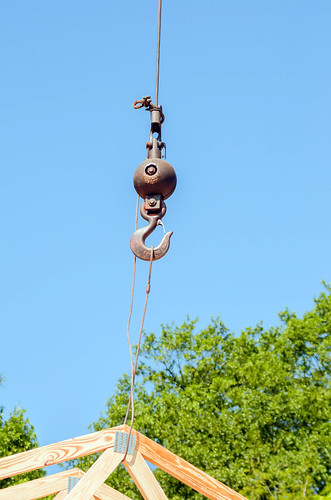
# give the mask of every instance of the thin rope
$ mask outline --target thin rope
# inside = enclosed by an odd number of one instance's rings
[[[134,255],[133,266],[132,284],[131,293],[130,307],[128,319],[127,324],[127,329],[126,331],[128,344],[129,348],[131,368],[131,383],[132,385],[133,363],[133,358],[131,345],[129,333],[132,314],[133,308],[133,304],[135,284],[136,266],[136,259],[137,261],[136,255]],[[139,200],[139,195],[137,195],[136,211],[135,222],[135,230],[137,230],[138,222]],[[130,407],[128,404],[128,407],[124,422],[126,424]],[[130,399],[129,402],[130,404]]]
[[[143,329],[145,318],[148,301],[151,286],[150,288],[152,266],[154,254],[154,248],[155,247],[151,246],[151,250],[149,270],[148,279],[146,287],[146,294],[145,301],[141,323],[140,329],[135,360],[135,364],[132,370],[131,386],[130,397],[127,410],[125,419],[124,424],[126,424],[129,412],[131,405],[131,423],[129,432],[127,440],[127,444],[125,454],[122,461],[125,461],[128,452],[133,426],[135,414],[134,399],[134,385],[137,367],[142,336]],[[130,346],[130,351],[132,354],[131,344]]]
[[[158,15],[158,26],[157,47],[157,51],[156,72],[156,80],[155,101],[155,105],[158,106],[159,83],[159,76],[160,56],[160,49],[161,29],[161,18],[162,0],[159,0]]]

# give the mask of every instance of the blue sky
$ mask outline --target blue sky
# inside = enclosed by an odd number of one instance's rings
[[[20,1],[0,3],[0,110],[0,232],[0,327],[1,337],[0,370],[7,380],[0,390],[0,402],[9,413],[16,404],[26,409],[42,445],[86,433],[88,425],[98,418],[120,375],[130,367],[125,331],[130,299],[132,256],[128,243],[134,228],[136,195],[132,185],[133,172],[146,157],[145,144],[149,134],[149,113],[133,110],[132,102],[154,92],[157,0],[140,1]],[[177,190],[167,202],[166,229],[175,231],[168,255],[153,265],[152,286],[145,328],[157,332],[161,323],[181,323],[187,315],[200,318],[200,325],[206,325],[212,316],[220,316],[234,332],[262,321],[267,326],[279,323],[277,313],[287,306],[299,314],[313,307],[313,298],[322,291],[321,280],[331,281],[330,254],[330,123],[331,109],[330,28],[331,2],[324,0],[182,1],[164,0],[161,54],[160,98],[166,117],[162,135],[167,144],[167,158],[177,171]],[[135,343],[143,305],[148,264],[139,261],[131,340]],[[162,235],[161,228],[153,241],[158,242]]]

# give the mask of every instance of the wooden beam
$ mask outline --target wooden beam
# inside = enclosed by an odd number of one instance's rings
[[[65,500],[65,499],[67,495],[67,490],[62,490],[64,491],[59,492],[58,495],[57,494],[55,498],[54,496],[54,500]],[[92,496],[90,500],[104,500],[104,498],[102,497],[96,497]]]
[[[128,471],[138,488],[142,495],[145,500],[168,500],[165,494],[152,472],[148,465],[142,456],[138,451],[133,457],[129,457],[124,461],[124,465]]]
[[[55,496],[53,500],[65,500],[67,495],[67,489],[60,492]],[[104,500],[104,498],[102,497],[96,497],[94,496],[87,500]]]
[[[67,490],[63,490],[58,493],[54,499],[55,500],[63,500],[65,499],[67,494]]]
[[[132,500],[131,498],[118,491],[111,487],[105,484],[102,484],[97,490],[94,495],[97,500]],[[84,472],[80,471],[81,475],[82,478],[85,474]]]
[[[120,492],[105,484],[102,484],[98,489],[95,495],[98,499],[100,494],[100,500],[131,500],[131,498],[124,494]]]
[[[14,475],[23,473],[51,465],[60,463],[69,460],[99,452],[114,446],[114,437],[116,430],[122,430],[123,426],[108,429],[90,434],[41,447],[7,457],[0,458],[0,480]]]
[[[77,468],[73,469],[27,482],[22,483],[0,490],[0,500],[34,500],[45,497],[45,496],[58,493],[61,490],[67,489],[68,481],[68,477],[82,477],[83,473]]]
[[[214,478],[176,455],[137,431],[131,431],[137,436],[136,441],[137,448],[145,459],[203,495],[212,500],[248,500],[246,498],[225,485]],[[129,427],[125,425],[125,431],[129,433]]]
[[[52,475],[46,476],[42,478],[26,482],[3,489],[0,490],[0,500],[36,500],[45,496],[55,494],[64,489],[67,493],[68,477],[77,477],[81,478],[85,475],[80,469],[76,468]],[[107,485],[104,484],[100,486],[95,494],[95,498],[98,500],[131,500],[130,498]]]
[[[67,490],[62,490],[64,491],[59,492],[53,500],[65,500],[67,495]],[[104,500],[104,497],[98,497],[94,496],[89,499],[90,500]]]
[[[111,449],[107,449],[95,462],[79,482],[67,496],[65,500],[77,500],[88,499],[95,494],[98,489],[124,458],[124,454],[120,453],[116,453]]]

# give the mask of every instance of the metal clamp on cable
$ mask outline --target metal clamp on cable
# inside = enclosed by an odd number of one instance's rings
[[[150,96],[146,96],[139,100],[135,101],[133,105],[134,109],[139,109],[145,106],[146,110],[149,110],[149,107],[152,102],[152,100]]]
[[[162,142],[161,135],[161,126],[164,122],[165,118],[164,114],[162,110],[162,106],[157,106],[153,104],[150,96],[146,96],[139,100],[135,101],[133,105],[134,109],[140,109],[145,106],[146,111],[150,111],[151,124],[149,141],[147,142],[146,147],[148,150],[148,158],[152,158],[156,157],[161,158],[162,154],[162,149],[166,149],[166,145]],[[153,134],[157,134],[157,138],[154,137]]]

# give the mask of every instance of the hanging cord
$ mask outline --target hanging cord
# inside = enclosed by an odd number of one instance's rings
[[[134,257],[133,266],[132,285],[131,292],[130,307],[128,319],[127,324],[127,330],[126,330],[130,356],[131,370],[131,384],[132,386],[133,366],[133,358],[131,344],[129,335],[130,325],[132,314],[133,306],[134,292],[135,284],[136,266],[136,262],[137,258],[135,254]],[[137,195],[136,211],[135,222],[135,230],[137,230],[138,222],[139,200],[139,195]],[[130,398],[129,403],[127,411],[124,422],[126,424],[130,407]]]
[[[145,301],[141,323],[138,341],[136,354],[134,368],[133,366],[132,349],[128,335],[132,371],[131,378],[131,385],[130,396],[125,418],[124,425],[127,423],[130,407],[131,405],[131,423],[127,443],[125,454],[122,461],[126,459],[130,442],[130,439],[132,432],[135,414],[134,401],[134,385],[137,368],[142,335],[146,312],[150,290],[151,274],[152,270],[152,266],[154,254],[154,248],[155,247],[151,246],[151,252],[149,270],[148,279],[146,289],[146,294]],[[130,319],[132,309],[131,308],[129,317]],[[133,298],[132,301],[133,304]]]
[[[159,84],[159,77],[160,57],[160,49],[161,29],[161,18],[162,0],[159,0],[158,15],[158,28],[157,47],[157,51],[156,72],[156,80],[155,101],[155,106],[158,106],[158,102]]]

